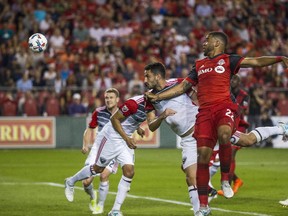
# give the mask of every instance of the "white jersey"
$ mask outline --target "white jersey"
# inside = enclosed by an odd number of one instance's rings
[[[194,126],[196,120],[196,116],[198,112],[198,107],[192,103],[191,98],[187,95],[189,94],[184,93],[176,97],[166,100],[156,101],[158,102],[152,102],[152,105],[156,111],[156,114],[159,115],[163,112],[164,112],[167,107],[176,111],[176,114],[172,116],[167,117],[165,120],[166,122],[175,133],[180,136],[184,134],[190,129]],[[167,90],[178,84],[180,81],[180,79],[170,79],[166,81],[166,85],[165,88],[158,92],[152,92],[158,94]]]
[[[119,108],[123,115],[127,117],[121,124],[123,129],[128,136],[132,136],[134,132],[140,125],[140,124],[146,120],[146,114],[144,108],[144,96],[142,95],[138,95],[140,96],[136,96],[129,99]],[[110,120],[103,128],[101,132],[102,132],[108,137],[112,139],[122,139],[122,138],[119,134],[114,128]]]

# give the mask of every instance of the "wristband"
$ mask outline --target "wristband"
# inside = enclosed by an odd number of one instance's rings
[[[282,60],[282,56],[276,56],[276,62],[281,62]]]

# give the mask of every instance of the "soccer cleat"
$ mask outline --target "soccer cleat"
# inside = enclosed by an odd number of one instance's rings
[[[119,210],[111,210],[108,214],[108,216],[123,216],[122,212]]]
[[[243,183],[243,181],[239,178],[238,178],[234,181],[233,190],[234,194],[237,193],[239,188],[242,187]]]
[[[232,198],[234,195],[234,193],[228,181],[222,181],[221,186],[221,188],[223,192],[224,197],[228,199],[228,198]]]
[[[210,203],[213,199],[217,198],[217,192],[214,188],[210,188],[208,194],[208,203]]]
[[[91,199],[89,204],[89,208],[93,213],[96,209],[97,203],[97,193],[98,192],[94,191],[94,199]]]
[[[209,206],[205,207],[200,207],[199,212],[198,210],[195,214],[195,216],[206,216],[210,215],[211,211],[211,208],[210,210]]]
[[[91,213],[95,215],[98,214],[102,214],[104,210],[104,207],[99,205],[96,205],[96,207],[94,211]]]
[[[286,141],[284,142],[288,141],[288,123],[284,124],[286,123],[280,122],[278,124],[281,128],[282,126],[283,132],[283,139],[282,137],[283,141]]]
[[[284,207],[288,207],[288,199],[281,201],[279,201],[279,205],[280,204]]]
[[[74,198],[74,186],[70,186],[68,183],[68,179],[69,178],[65,179],[64,183],[65,187],[65,195],[67,199],[69,202],[73,202]]]

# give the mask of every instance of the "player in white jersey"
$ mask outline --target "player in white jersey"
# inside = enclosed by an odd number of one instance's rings
[[[142,94],[141,96],[136,96],[127,100],[111,118],[110,122],[106,124],[98,135],[96,139],[98,150],[94,165],[86,166],[73,176],[66,179],[65,182],[65,195],[68,200],[73,200],[74,194],[74,186],[77,181],[89,178],[91,176],[102,172],[109,163],[114,159],[121,165],[123,174],[118,186],[118,190],[114,206],[108,215],[122,215],[120,209],[127,195],[127,193],[130,189],[131,182],[134,175],[134,150],[136,147],[136,143],[132,136],[133,133],[136,129],[140,136],[144,136],[144,131],[139,127],[142,122],[146,120],[146,114],[144,108],[144,98]]]
[[[119,93],[117,89],[113,88],[110,88],[105,91],[104,96],[105,106],[99,107],[92,113],[90,121],[88,126],[84,132],[83,137],[83,146],[81,150],[83,154],[89,153],[84,165],[86,166],[94,164],[97,152],[97,144],[94,142],[96,137],[97,132],[99,133],[106,124],[110,121],[110,117],[117,111],[118,107],[119,97]],[[90,200],[89,207],[93,214],[99,214],[103,213],[104,209],[104,205],[109,189],[109,177],[112,173],[116,173],[118,168],[118,163],[113,159],[108,166],[104,170],[100,175],[99,192],[99,197],[98,204],[96,203],[97,199],[97,193],[98,192],[94,191],[92,181],[93,183],[94,176],[91,177],[82,181],[85,192],[90,196]],[[89,152],[91,141],[95,143],[94,144]]]
[[[188,94],[185,93],[171,99],[159,101],[157,103],[148,101],[146,103],[147,120],[151,131],[155,131],[161,124],[163,119],[177,135],[181,137],[182,157],[182,168],[186,175],[186,181],[191,204],[195,214],[199,209],[200,205],[199,204],[198,193],[196,183],[197,155],[197,146],[195,138],[192,135],[194,131],[194,125],[198,111],[198,107],[192,103],[191,99]],[[165,69],[164,65],[158,62],[157,62],[146,65],[144,73],[145,81],[145,85],[155,94],[166,91],[168,89],[181,82],[183,80],[177,79],[173,79],[165,80]]]

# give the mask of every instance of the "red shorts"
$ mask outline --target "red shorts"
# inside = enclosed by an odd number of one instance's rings
[[[232,135],[235,132],[240,119],[238,116],[238,108],[237,104],[231,103],[223,103],[225,104],[218,105],[208,108],[203,109],[199,109],[199,112],[196,117],[194,136],[197,141],[197,147],[205,146],[213,149],[216,143],[218,138],[217,131],[218,127],[222,125],[229,125],[232,131]]]

